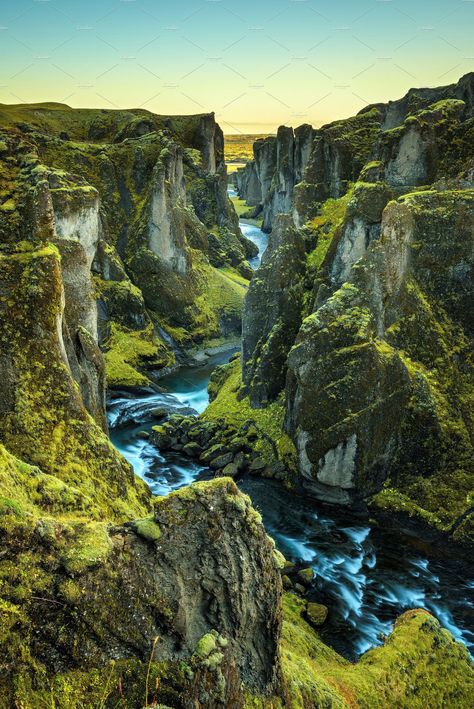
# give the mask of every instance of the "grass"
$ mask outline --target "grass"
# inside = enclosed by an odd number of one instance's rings
[[[241,199],[236,195],[230,197],[237,215],[241,218],[244,214],[249,212],[252,209],[246,204],[245,200]]]
[[[233,135],[225,135],[224,157],[227,163],[232,162],[245,163],[253,158],[253,145],[256,140],[263,138],[269,137],[270,134],[237,134]]]
[[[264,432],[275,444],[281,458],[292,457],[296,454],[292,441],[283,431],[284,409],[283,404],[277,401],[264,408],[256,409],[252,408],[248,396],[238,399],[242,383],[240,359],[236,359],[228,365],[228,375],[219,391],[217,396],[209,405],[203,415],[203,419],[210,420],[224,419],[226,423],[237,429],[250,420],[254,421],[259,430]],[[255,449],[265,457],[271,458],[273,450],[268,440],[262,438],[255,442]]]
[[[315,249],[308,256],[308,266],[317,269],[321,267],[330,245],[337,229],[341,225],[345,215],[347,207],[352,195],[352,191],[350,189],[347,194],[338,199],[327,199],[322,206],[320,214],[311,220],[308,224],[308,226],[318,232],[318,239]]]
[[[106,373],[108,385],[143,386],[149,383],[148,377],[139,370],[140,367],[157,360],[161,349],[156,345],[152,325],[143,330],[131,330],[111,322],[111,336],[105,345],[107,349],[104,355],[106,366]]]

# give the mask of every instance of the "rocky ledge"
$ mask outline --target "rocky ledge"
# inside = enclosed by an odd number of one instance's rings
[[[108,701],[125,699],[133,707],[141,706],[137,697],[156,694],[163,703],[183,707],[243,706],[243,690],[260,696],[280,692],[279,648],[281,580],[273,543],[267,536],[258,515],[230,479],[220,479],[213,482],[197,484],[155,502],[151,515],[115,527],[102,522],[88,523],[75,519],[41,519],[1,503],[0,534],[10,540],[1,561],[2,579],[8,567],[14,579],[0,604],[2,663],[0,705],[38,706],[51,695],[59,706],[74,706],[97,703],[105,690]]]

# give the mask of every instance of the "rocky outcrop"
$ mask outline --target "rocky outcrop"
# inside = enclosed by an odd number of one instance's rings
[[[405,117],[398,127],[383,131],[387,106],[373,106],[354,117],[317,130],[303,180],[293,188],[293,201],[283,229],[275,229],[279,247],[270,249],[249,290],[244,310],[242,382],[235,383],[237,400],[247,395],[252,406],[268,412],[285,400],[285,429],[295,445],[300,480],[311,494],[334,504],[357,504],[376,495],[377,504],[392,510],[397,505],[462,541],[470,542],[468,492],[471,477],[473,424],[466,405],[474,390],[471,356],[473,332],[468,299],[472,298],[473,208],[470,174],[472,158],[472,75],[466,76],[456,86],[422,94],[437,101]],[[215,410],[224,411],[218,392]],[[278,252],[285,253],[284,264],[278,262]],[[224,397],[229,398],[228,386],[223,382]]]
[[[369,158],[380,129],[383,114],[375,108],[355,117],[329,124],[316,131],[307,167],[302,180],[295,189],[294,212],[295,223],[300,226],[317,214],[320,205],[329,198],[338,199],[346,193],[351,183],[355,181]]]
[[[286,374],[286,360],[288,352],[294,341],[300,321],[303,302],[303,288],[301,282],[304,274],[305,258],[304,244],[301,236],[294,227],[290,217],[282,215],[277,219],[270,236],[269,245],[264,255],[257,275],[252,280],[245,302],[243,316],[243,381],[248,387],[251,399],[256,404],[261,405],[274,399],[284,386]]]
[[[258,176],[255,162],[251,161],[246,164],[244,168],[239,168],[234,174],[234,183],[239,195],[246,200],[245,201],[248,206],[257,206],[261,204],[262,200],[262,190]]]
[[[26,156],[16,136],[8,134],[6,174],[11,179],[8,208],[0,210],[0,706],[93,706],[110,697],[133,707],[159,702],[181,707],[243,706],[246,693],[265,696],[280,691],[279,645],[281,581],[272,541],[266,535],[259,516],[229,478],[188,488],[180,493],[156,502],[103,432],[104,359],[99,349],[95,289],[116,317],[105,336],[115,341],[117,352],[153,359],[152,331],[148,342],[138,337],[131,347],[124,334],[153,327],[140,290],[131,284],[122,259],[103,232],[119,224],[84,177],[43,165],[32,143]],[[150,162],[154,179],[145,195],[138,228],[128,230],[161,261],[164,269],[185,277],[177,252],[181,246],[194,257],[190,235],[180,244],[180,218],[205,235],[205,228],[183,201],[181,147]],[[226,281],[217,284],[220,305],[225,303]],[[126,379],[127,359],[115,363]]]
[[[348,279],[353,265],[364,256],[370,244],[380,237],[383,210],[394,194],[385,184],[378,182],[373,184],[360,182],[356,184],[350,195],[350,200],[347,205],[343,222],[331,245],[327,266],[330,286],[340,286]]]
[[[474,107],[474,72],[464,75],[457,83],[442,87],[430,88],[418,88],[410,89],[405,96],[398,100],[390,101],[386,104],[376,104],[376,107],[382,110],[384,115],[382,130],[389,130],[402,125],[408,116],[427,108],[431,105],[447,99],[458,99],[465,102],[468,107],[468,114],[471,115]],[[370,110],[371,106],[363,111]]]
[[[366,107],[356,116],[315,129],[308,125],[301,126],[293,131],[281,126],[276,137],[257,140],[254,145],[254,159],[238,172],[235,183],[241,197],[249,204],[263,210],[263,229],[270,232],[275,216],[280,213],[292,214],[296,226],[302,226],[311,218],[317,215],[320,205],[329,198],[337,199],[343,196],[369,160],[382,161],[386,171],[385,179],[391,185],[403,188],[412,185],[431,184],[438,174],[459,174],[459,151],[468,152],[468,147],[462,145],[463,137],[453,130],[452,117],[457,113],[458,120],[467,121],[474,111],[474,74],[467,74],[454,85],[431,89],[412,89],[400,100]]]
[[[1,323],[3,404],[0,419],[0,438],[9,451],[28,463],[39,466],[44,472],[63,482],[65,491],[71,486],[70,507],[87,505],[91,515],[97,514],[106,499],[116,496],[117,502],[107,502],[107,508],[116,512],[121,508],[140,509],[139,499],[146,500],[146,491],[141,483],[135,485],[130,466],[120,457],[85,408],[94,381],[91,375],[82,393],[73,374],[78,372],[85,377],[92,372],[103,371],[102,359],[89,332],[82,328],[77,332],[79,352],[73,351],[74,359],[70,359],[70,346],[63,333],[70,334],[65,319],[64,292],[59,251],[52,245],[29,245],[26,241],[14,251],[2,256],[2,318]],[[80,477],[83,496],[73,491]]]
[[[461,100],[448,99],[434,104],[412,116],[407,117],[403,125],[395,129],[382,133],[375,148],[375,156],[384,166],[383,178],[388,184],[405,191],[411,186],[432,184],[438,176],[449,177],[459,174],[470,156],[465,121],[469,107]]]
[[[425,499],[437,498],[436,488],[448,482],[456,469],[469,477],[471,423],[462,402],[473,386],[468,352],[473,330],[467,301],[473,296],[471,286],[474,225],[473,195],[468,192],[435,192],[418,194],[388,205],[383,214],[380,238],[351,272],[343,287],[304,321],[288,360],[291,375],[286,389],[289,404],[287,424],[298,447],[300,472],[316,495],[331,501],[346,502],[378,492],[386,479],[403,491],[418,489],[422,478]],[[446,232],[450,234],[449,257],[442,246]],[[447,353],[454,344],[458,353],[455,361]]]
[[[278,214],[291,212],[292,206],[293,189],[296,183],[301,181],[310,157],[315,130],[307,124],[294,129],[281,126],[278,130],[277,136],[258,140],[254,145],[254,161],[249,162],[246,167],[239,171],[236,178],[236,185],[240,196],[250,206],[259,206],[263,213],[263,224],[262,229],[267,232],[271,231],[275,218]]]
[[[113,528],[102,523],[89,524],[53,521],[48,541],[32,528],[21,530],[2,562],[4,568],[23,543],[29,542],[35,561],[55,581],[39,599],[34,595],[23,607],[23,659],[15,664],[14,643],[4,658],[0,695],[6,703],[19,701],[31,675],[37,678],[28,700],[31,706],[42,697],[42,677],[57,676],[53,695],[62,704],[62,689],[79,692],[80,701],[93,700],[98,689],[93,677],[115,675],[110,694],[120,700],[118,677],[122,676],[121,691],[132,707],[139,706],[148,691],[175,706],[192,707],[243,706],[243,691],[265,695],[279,691],[280,669],[278,645],[281,620],[280,602],[281,588],[280,574],[273,557],[273,547],[247,497],[241,494],[231,480],[223,479],[211,483],[197,484],[155,502],[153,515]],[[144,683],[148,671],[152,681]],[[64,628],[60,635],[53,629]]]

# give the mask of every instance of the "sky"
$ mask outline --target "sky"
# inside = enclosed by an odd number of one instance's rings
[[[356,113],[367,104],[401,97],[411,87],[447,85],[474,68],[474,0],[224,0],[0,0],[0,103],[62,102],[74,107],[143,108],[159,114],[187,114],[213,111],[225,133],[274,133],[279,125],[321,124]]]

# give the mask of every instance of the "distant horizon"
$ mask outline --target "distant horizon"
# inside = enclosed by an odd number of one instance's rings
[[[60,102],[75,108],[143,108],[162,115],[186,115],[213,111],[225,135],[275,133],[279,125],[311,124],[315,127],[356,114],[366,105],[401,98],[411,87],[433,87],[453,83],[474,68],[471,29],[474,24],[474,2],[453,1],[447,9],[445,0],[361,0],[356,3],[345,0],[241,0],[237,8],[228,0],[177,0],[172,4],[146,0],[84,0],[79,4],[71,0],[17,0],[14,5],[0,0],[0,103]]]
[[[276,123],[248,122],[243,123],[235,122],[219,121],[215,110],[188,112],[179,113],[173,112],[166,112],[158,109],[154,110],[137,106],[126,105],[113,107],[105,105],[75,105],[54,99],[50,99],[20,102],[14,102],[0,101],[0,105],[10,106],[19,105],[41,105],[54,104],[63,105],[74,110],[80,109],[85,110],[114,110],[123,111],[146,110],[154,114],[162,116],[188,116],[211,113],[215,114],[217,122],[221,128],[225,136],[260,136],[276,135],[279,126],[296,127],[306,122],[316,128],[338,120],[345,119],[357,114],[365,107],[374,104],[398,100],[404,97],[410,89],[435,88],[457,83],[462,77],[472,72],[468,71],[460,74],[450,82],[434,84],[430,86],[420,85],[408,85],[402,94],[372,101],[362,106],[356,112],[331,117],[327,120],[315,122],[305,120],[275,124]],[[119,0],[122,1],[133,2],[136,0]],[[226,130],[223,123],[230,127]],[[294,1],[306,1],[304,0],[290,0]]]

